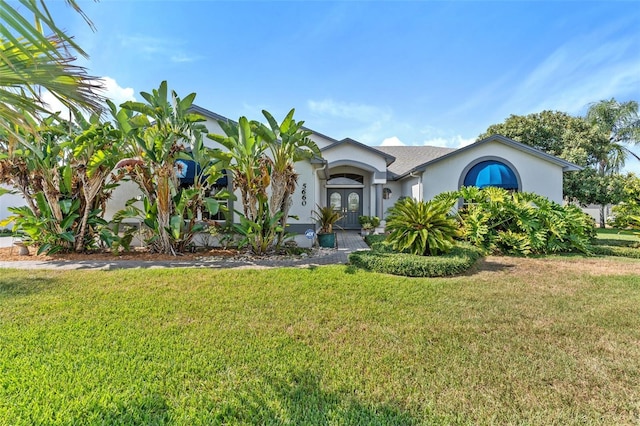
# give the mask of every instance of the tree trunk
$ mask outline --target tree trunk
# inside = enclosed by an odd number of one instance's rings
[[[89,215],[93,205],[93,201],[103,184],[104,179],[107,177],[102,174],[97,172],[87,184],[86,178],[83,174],[81,178],[83,186],[83,191],[85,199],[85,203],[84,210],[80,225],[80,229],[75,242],[75,251],[80,252],[84,250],[84,241],[87,231],[88,226],[87,224]]]
[[[606,223],[605,212],[605,205],[600,205],[600,215],[599,213],[600,219],[600,228],[605,228]]]

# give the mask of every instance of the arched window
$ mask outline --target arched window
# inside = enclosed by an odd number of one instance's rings
[[[503,188],[509,190],[518,190],[518,180],[513,170],[508,166],[500,161],[492,160],[488,160],[477,163],[467,173],[463,181],[464,186],[474,186],[480,188],[491,186]]]

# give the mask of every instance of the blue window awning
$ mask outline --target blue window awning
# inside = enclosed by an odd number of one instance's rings
[[[184,160],[180,159],[175,163],[177,170],[177,177],[179,178],[181,185],[193,185],[194,183],[196,173],[196,169],[199,169],[199,165],[197,165],[195,161],[191,160]],[[226,187],[228,184],[227,172],[223,169],[223,176],[215,182],[214,186],[221,187]],[[206,179],[206,176],[201,177]]]
[[[518,189],[518,181],[514,172],[506,165],[498,161],[492,160],[479,162],[471,168],[465,177],[464,182],[464,186],[474,186],[480,188],[491,186],[507,189]]]

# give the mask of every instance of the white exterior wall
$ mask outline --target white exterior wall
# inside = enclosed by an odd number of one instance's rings
[[[316,192],[316,176],[313,165],[306,161],[295,163],[295,169],[298,174],[298,184],[292,198],[292,204],[290,208],[289,214],[294,215],[299,217],[299,219],[290,219],[286,222],[290,224],[309,224],[314,222],[311,212],[315,209],[315,201],[314,197]],[[303,200],[303,189],[305,189],[305,200]]]
[[[533,192],[546,197],[558,203],[563,203],[562,188],[562,167],[496,141],[492,141],[470,149],[428,166],[423,175],[424,199],[429,200],[442,192],[457,190],[464,169],[471,163],[484,157],[495,157],[504,159],[514,167],[519,175],[522,192]]]
[[[314,141],[319,148],[322,149],[336,142],[337,141],[322,136],[315,133],[313,133],[308,137],[313,141]]]
[[[21,194],[10,194],[8,193],[0,196],[0,221],[4,220],[13,214],[7,210],[10,207],[18,207],[25,206],[26,202]],[[0,227],[1,228],[7,228],[11,229],[13,222],[5,227]],[[13,189],[2,184],[2,187],[6,189],[13,190]]]
[[[398,182],[388,182],[384,186],[384,188],[389,188],[392,192],[389,199],[383,199],[383,217],[386,217],[388,209],[394,205],[403,194],[402,191],[402,185]]]
[[[412,192],[414,187],[419,184],[419,178],[417,177],[409,177],[404,179],[400,182],[401,186],[401,192],[400,196],[408,197],[412,197]]]

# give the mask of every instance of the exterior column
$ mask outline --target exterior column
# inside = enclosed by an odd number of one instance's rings
[[[375,184],[376,199],[375,200],[375,216],[380,217],[378,218],[383,219],[383,184]]]

